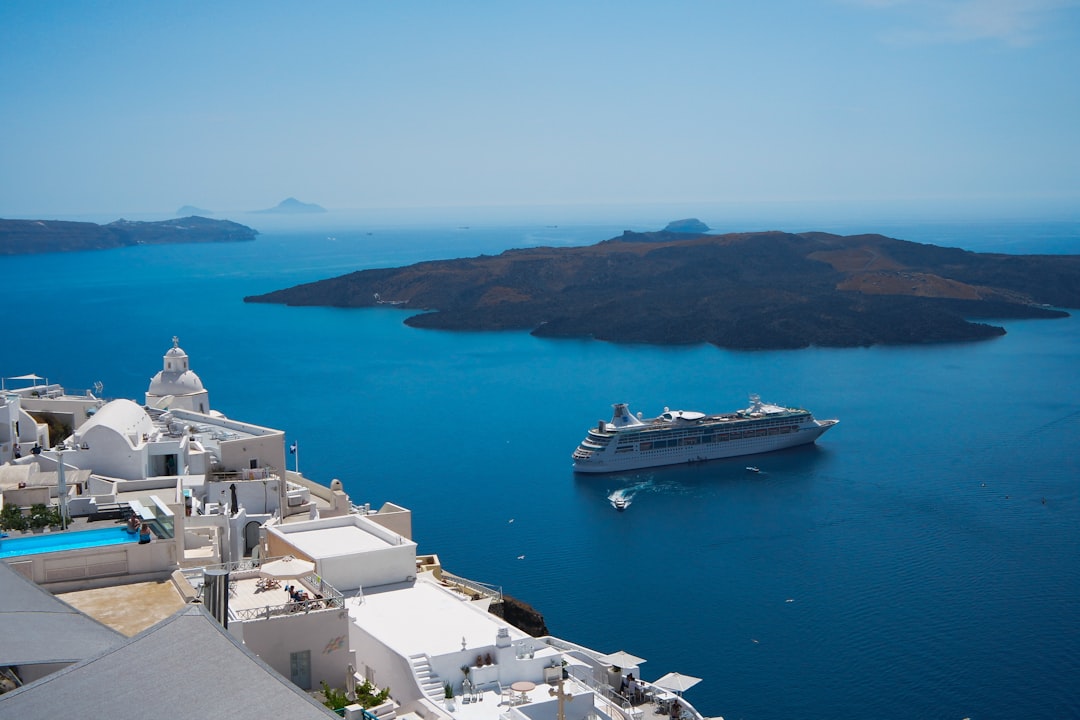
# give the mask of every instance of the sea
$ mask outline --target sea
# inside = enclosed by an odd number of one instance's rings
[[[450,571],[497,586],[541,611],[552,634],[607,652],[625,650],[645,659],[640,674],[650,681],[671,670],[703,679],[685,695],[704,715],[729,718],[972,718],[1080,718],[1080,318],[1001,321],[1008,334],[983,342],[896,347],[737,352],[706,345],[663,347],[535,337],[526,332],[446,332],[408,328],[401,308],[343,309],[244,304],[243,297],[362,269],[500,252],[513,247],[586,245],[632,230],[660,229],[670,217],[533,222],[503,217],[408,222],[334,213],[310,218],[233,217],[262,231],[254,243],[179,245],[0,258],[7,321],[0,345],[0,374],[6,378],[34,372],[79,393],[101,381],[105,397],[141,400],[175,334],[210,393],[211,406],[232,417],[285,430],[298,451],[288,463],[320,483],[339,478],[355,504],[395,502],[412,510],[420,553],[435,553]],[[666,408],[721,412],[746,407],[750,393],[841,421],[815,445],[774,454],[604,476],[576,476],[569,456],[588,429],[621,401],[650,416]],[[867,232],[978,251],[1017,253],[1080,253],[1080,221],[802,221],[746,217],[717,229]],[[614,493],[630,498],[625,513],[612,509]]]

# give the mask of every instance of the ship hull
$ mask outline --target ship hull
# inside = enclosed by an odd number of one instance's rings
[[[750,455],[762,454],[813,443],[826,431],[836,424],[835,420],[814,421],[804,425],[795,432],[779,435],[769,435],[700,444],[619,453],[608,451],[594,453],[587,458],[573,460],[573,470],[578,473],[607,473],[622,472],[648,468],[708,461]]]

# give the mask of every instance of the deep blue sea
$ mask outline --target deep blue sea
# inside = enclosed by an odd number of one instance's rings
[[[211,406],[233,417],[286,429],[304,473],[322,482],[339,477],[356,503],[392,501],[413,509],[416,540],[455,573],[496,584],[542,611],[553,634],[608,652],[624,649],[647,659],[641,674],[649,680],[672,670],[705,678],[686,695],[704,714],[735,718],[1080,718],[1080,318],[1005,322],[1006,336],[975,344],[732,353],[709,346],[669,348],[534,338],[525,332],[454,333],[408,329],[403,311],[391,308],[348,310],[243,304],[242,297],[360,269],[497,252],[516,246],[588,244],[645,226],[632,224],[395,226],[332,218],[257,226],[263,233],[254,243],[134,248],[102,252],[0,258],[8,330],[0,344],[0,375],[37,373],[76,391],[102,380],[105,396],[140,399],[176,334],[210,393]],[[568,457],[587,429],[622,400],[649,416],[669,407],[721,412],[745,406],[751,392],[842,421],[815,446],[754,458],[762,473],[748,474],[746,458],[614,476],[574,476]],[[1080,223],[911,223],[792,225],[779,229],[882,233],[911,240],[1000,252],[1079,252]],[[615,512],[606,498],[620,488],[634,497],[626,513]],[[780,223],[749,222],[723,230],[775,229]]]

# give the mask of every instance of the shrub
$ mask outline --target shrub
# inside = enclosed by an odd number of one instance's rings
[[[26,530],[28,527],[28,519],[22,515],[22,512],[20,507],[11,503],[5,503],[0,511],[0,529],[7,530]]]

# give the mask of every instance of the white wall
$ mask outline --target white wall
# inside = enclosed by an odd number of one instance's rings
[[[99,474],[115,478],[130,479],[146,478],[146,446],[142,445],[138,448],[133,448],[124,437],[111,428],[99,425],[88,429],[82,436],[82,440],[89,448],[65,455],[65,462],[86,469],[90,469]]]
[[[373,682],[379,688],[390,688],[392,698],[402,705],[420,700],[423,696],[412,672],[412,668],[406,660],[354,623],[349,623],[350,642],[355,653],[357,670],[361,677],[367,677],[369,668],[372,670]]]
[[[290,653],[309,650],[311,658],[311,689],[319,689],[322,680],[333,688],[342,689],[346,686],[348,666],[352,660],[349,650],[349,623],[347,610],[323,610],[306,613],[298,613],[241,623],[230,621],[230,632],[238,633],[249,648],[286,679],[290,678]]]
[[[324,558],[319,561],[320,573],[325,580],[343,592],[405,581],[410,576],[415,576],[415,545],[409,544],[378,549],[352,555]]]

